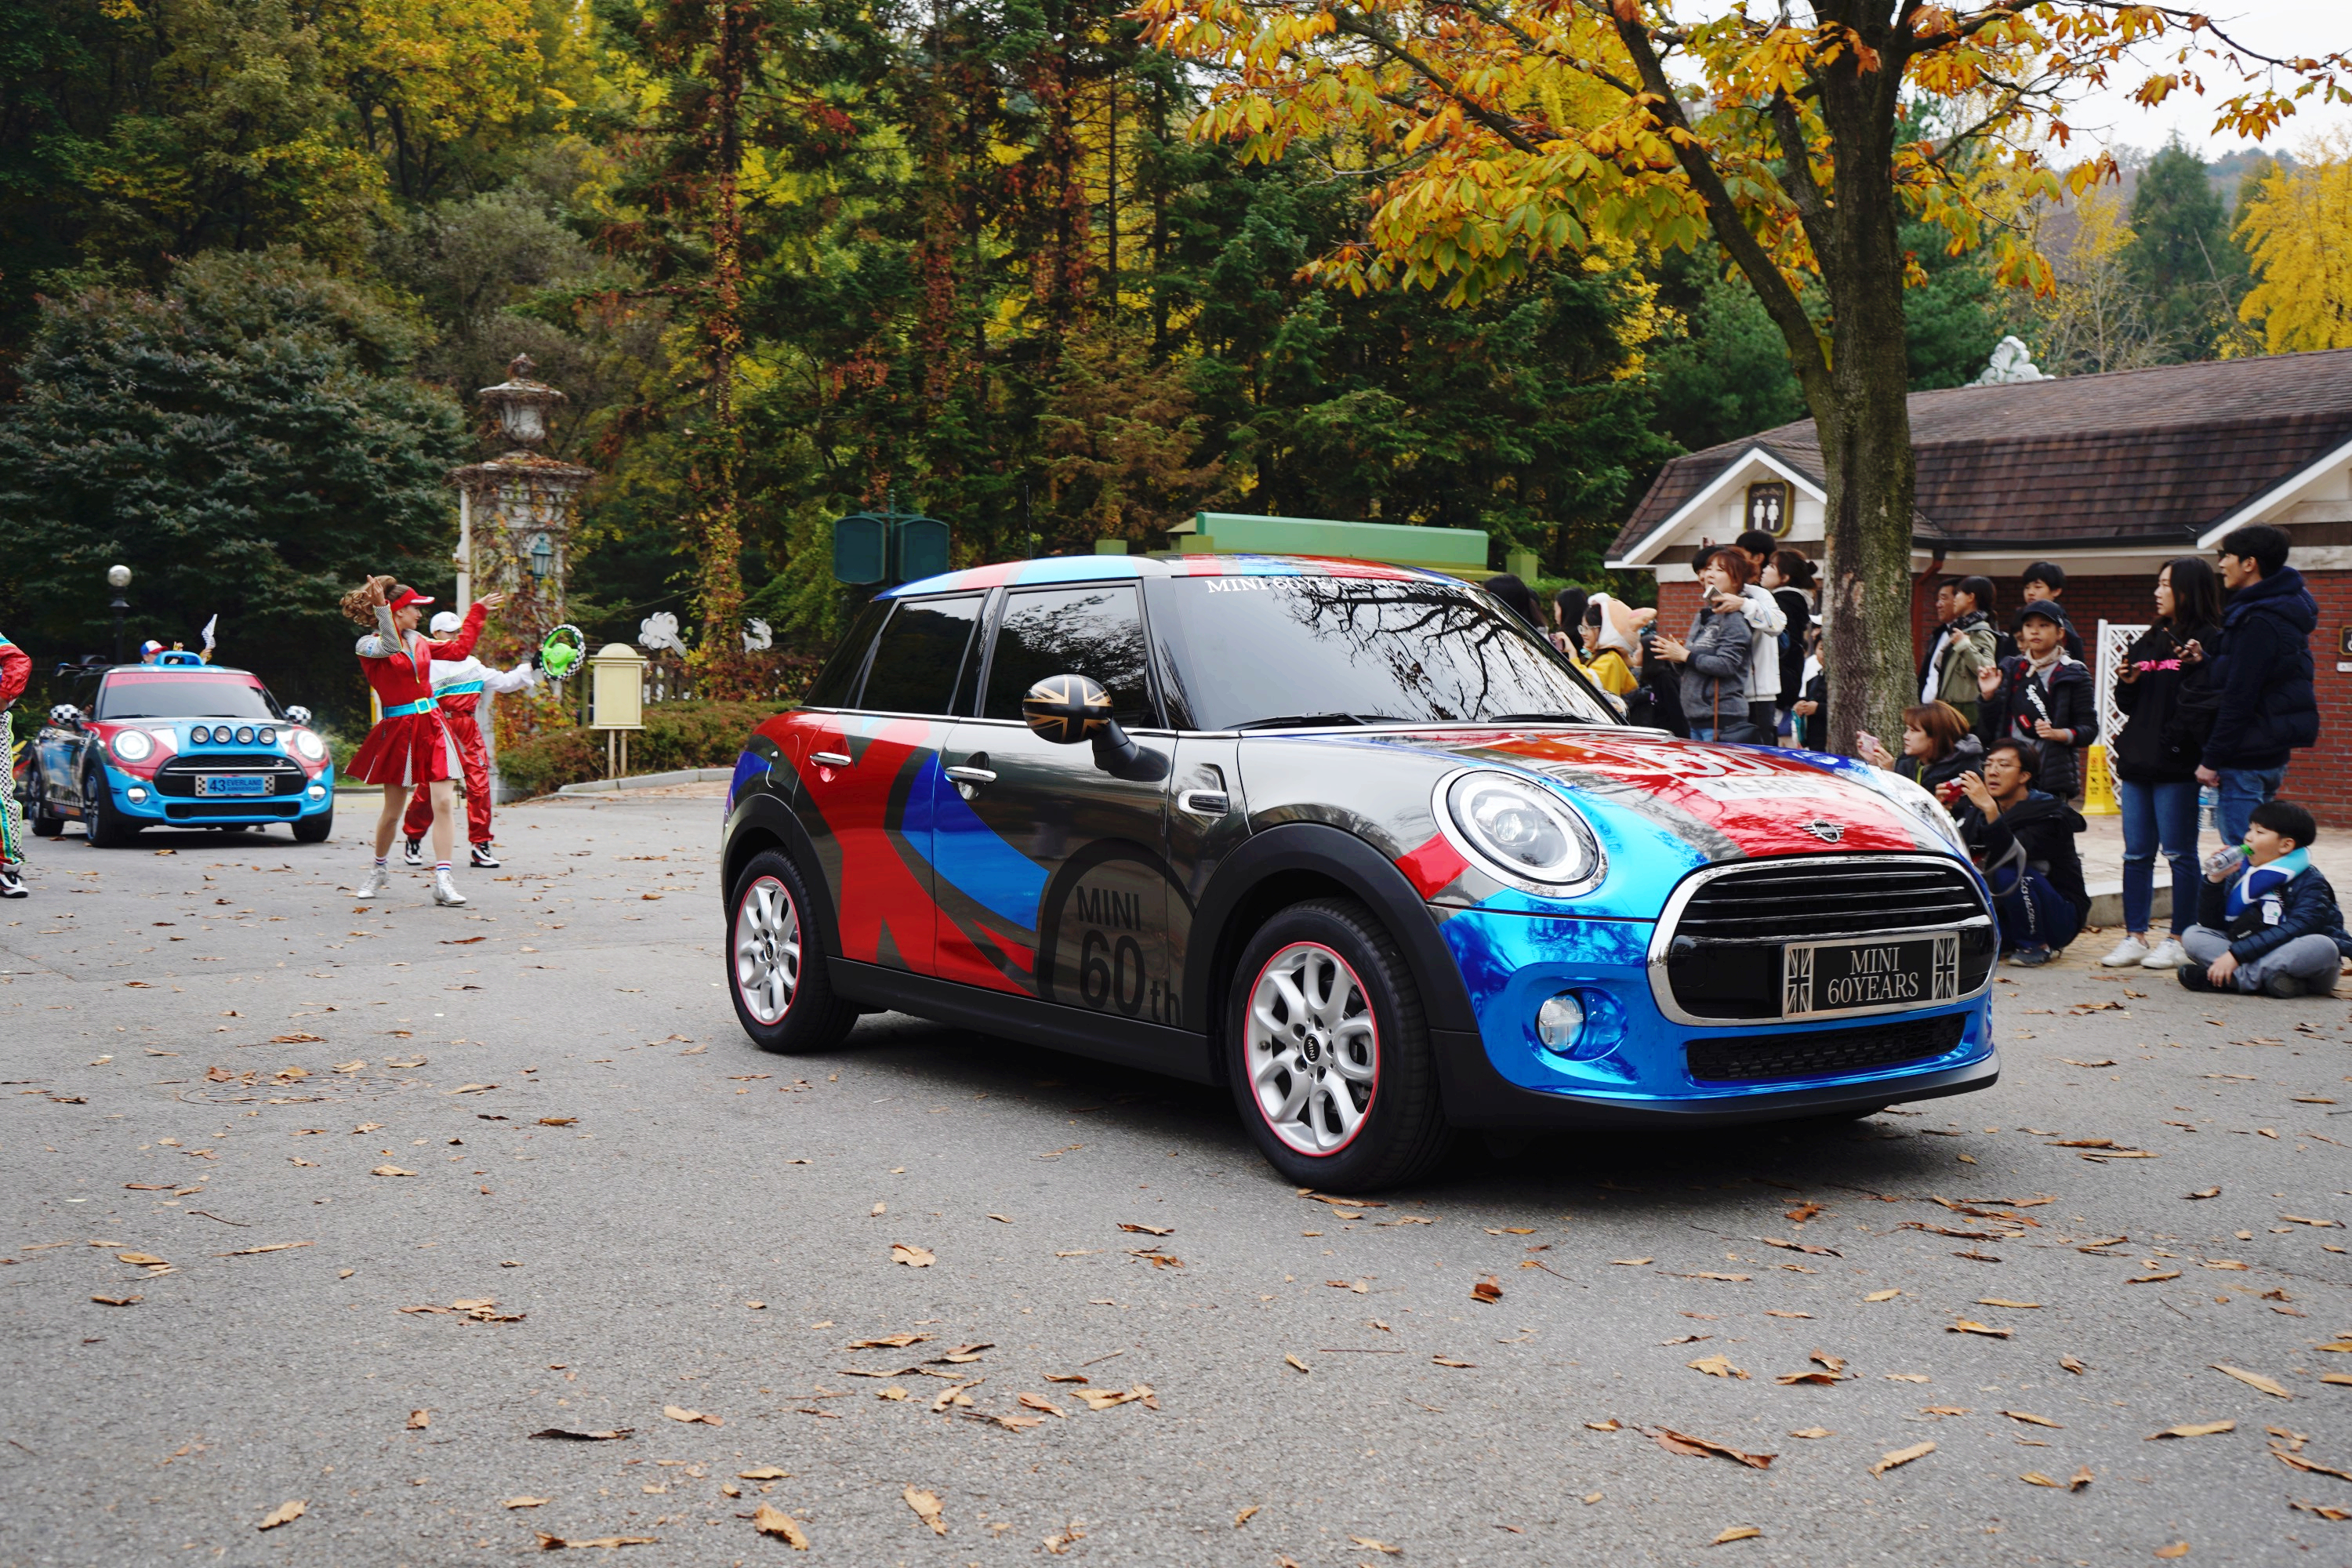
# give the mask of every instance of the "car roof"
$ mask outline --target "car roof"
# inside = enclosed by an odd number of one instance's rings
[[[1130,555],[1081,555],[1049,557],[978,566],[928,578],[885,590],[878,597],[889,598],[1009,586],[1140,580],[1145,577],[1312,576],[1463,584],[1463,579],[1420,568],[1332,557],[1204,553],[1167,556]]]
[[[100,673],[105,679],[122,674],[178,678],[184,676],[210,675],[241,677],[259,684],[258,679],[249,671],[233,667],[204,664],[149,664],[135,663],[105,667]]]

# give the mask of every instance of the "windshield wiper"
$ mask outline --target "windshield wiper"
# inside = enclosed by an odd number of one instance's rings
[[[1565,712],[1513,712],[1488,716],[1475,721],[1486,723],[1527,722],[1591,724],[1601,722],[1585,715]]]
[[[1228,727],[1236,731],[1338,726],[1360,726],[1388,721],[1383,715],[1366,717],[1346,712],[1319,713],[1277,716],[1250,721]]]

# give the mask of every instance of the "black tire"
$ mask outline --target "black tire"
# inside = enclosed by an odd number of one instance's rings
[[[789,1054],[818,1052],[838,1046],[858,1021],[858,1008],[833,993],[823,937],[807,913],[813,906],[798,867],[782,852],[770,849],[756,856],[742,869],[731,892],[724,957],[729,993],[744,1032],[763,1050]],[[783,965],[783,914],[797,935],[797,967]],[[788,974],[786,982],[776,979],[781,969]]]
[[[1329,899],[1291,906],[1266,922],[1245,946],[1227,990],[1223,1034],[1229,1081],[1244,1126],[1265,1157],[1288,1181],[1333,1192],[1366,1193],[1411,1182],[1432,1171],[1447,1154],[1454,1136],[1444,1117],[1433,1053],[1417,984],[1393,938],[1366,908],[1351,900]],[[1329,979],[1329,1014],[1290,1020],[1293,1043],[1272,1054],[1252,1040],[1253,996],[1276,960],[1317,968]],[[1265,1093],[1298,1106],[1298,1114],[1279,1127],[1262,1100],[1254,1060],[1265,1066]],[[1369,1080],[1339,1067],[1343,1060],[1360,1069],[1369,1059]],[[1371,1037],[1367,1047],[1357,1021],[1369,1016]],[[1339,988],[1343,978],[1353,978],[1353,996]],[[1301,1073],[1314,1076],[1300,1100]],[[1316,950],[1344,965],[1343,977]],[[1351,1127],[1341,1099],[1357,1112]]]
[[[101,768],[93,767],[85,774],[83,816],[86,834],[89,842],[98,847],[118,847],[129,846],[140,832],[141,825],[126,821],[115,808]]]
[[[36,763],[27,772],[23,802],[25,816],[31,832],[36,837],[50,838],[59,837],[63,832],[64,819],[47,811],[45,801],[47,790],[45,776]]]
[[[331,835],[333,824],[333,807],[331,802],[326,810],[314,816],[298,818],[291,826],[295,842],[304,844],[317,844],[326,842]]]

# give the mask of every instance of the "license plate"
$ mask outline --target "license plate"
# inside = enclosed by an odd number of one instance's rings
[[[1955,1000],[1958,994],[1958,934],[1948,932],[1888,940],[1855,940],[1786,944],[1783,949],[1783,1018],[1794,1020]]]
[[[253,796],[268,795],[272,782],[268,776],[257,774],[231,774],[227,775],[197,775],[195,791],[199,796]]]

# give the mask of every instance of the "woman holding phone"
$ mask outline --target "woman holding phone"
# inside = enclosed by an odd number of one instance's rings
[[[2209,562],[2188,555],[2168,563],[2158,573],[2154,593],[2158,619],[2130,647],[2117,670],[2114,699],[2126,721],[2115,743],[2113,762],[2125,843],[2123,864],[2124,939],[2101,960],[2105,966],[2176,969],[2189,961],[2178,939],[2195,921],[2194,891],[2198,886],[2199,787],[2196,772],[2216,707],[2201,650],[2218,643],[2221,604],[2219,579]],[[2159,848],[2170,865],[2173,905],[2168,933],[2152,949],[2147,940],[2151,921],[2154,861]]]

